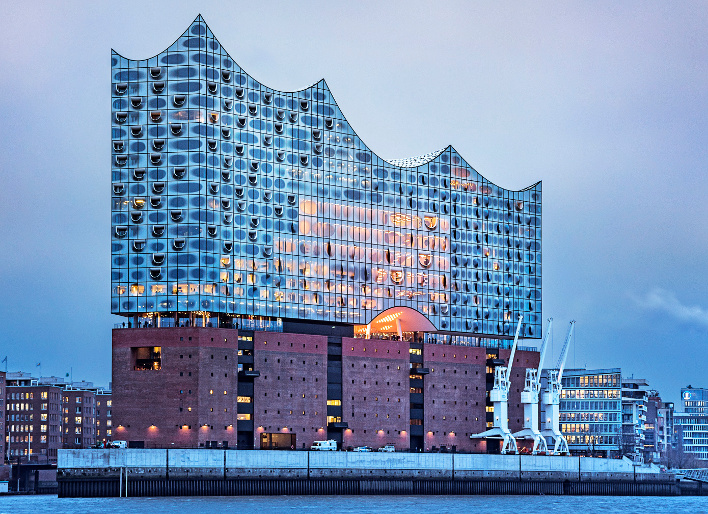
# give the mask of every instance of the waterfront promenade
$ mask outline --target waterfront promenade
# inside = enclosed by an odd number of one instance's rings
[[[287,494],[581,494],[678,495],[674,474],[662,473],[657,466],[635,466],[628,460],[586,458],[581,457],[471,454],[367,453],[301,451],[227,450],[180,449],[102,449],[98,450],[61,450],[59,454],[58,477],[60,496],[155,496]]]

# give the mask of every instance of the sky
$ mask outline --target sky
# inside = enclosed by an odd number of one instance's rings
[[[0,23],[0,358],[8,355],[8,369],[42,374],[74,377],[105,385],[111,380],[111,329],[120,319],[110,314],[110,48],[129,58],[145,59],[167,48],[200,13],[221,43],[244,70],[266,85],[281,90],[297,90],[324,78],[350,124],[374,152],[387,159],[421,155],[452,144],[483,176],[507,189],[520,189],[543,181],[543,317],[554,317],[550,363],[555,365],[570,319],[577,321],[567,366],[597,368],[621,367],[624,375],[646,378],[666,399],[678,402],[681,386],[707,387],[708,299],[708,43],[708,5],[704,2],[395,2],[124,2],[5,2]]]

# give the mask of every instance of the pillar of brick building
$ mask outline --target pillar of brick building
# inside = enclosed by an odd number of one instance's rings
[[[290,434],[295,436],[294,446],[299,449],[311,447],[313,441],[326,439],[327,419],[327,336],[268,332],[254,332],[254,365],[261,375],[254,380],[254,448],[260,448],[263,434]]]
[[[348,422],[348,429],[343,432],[343,447],[369,446],[375,449],[388,444],[393,444],[399,450],[410,448],[410,395],[409,378],[410,372],[409,343],[405,341],[398,341],[367,339],[342,338],[342,389],[343,421]]]
[[[238,358],[238,337],[235,329],[173,327],[169,328],[113,329],[112,411],[113,423],[113,440],[126,440],[132,446],[150,448],[192,448],[226,443],[230,446],[236,446]]]
[[[458,451],[482,452],[487,450],[481,448],[479,440],[471,440],[470,435],[485,431],[485,407],[486,357],[485,348],[431,344],[425,344],[423,349],[424,357],[424,365],[430,372],[424,379],[425,388],[424,403],[424,438],[426,451],[442,445],[449,447],[455,446]]]

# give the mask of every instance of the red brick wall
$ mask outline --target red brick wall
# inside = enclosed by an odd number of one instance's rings
[[[113,440],[145,441],[145,447],[195,447],[208,441],[229,442],[229,446],[236,445],[237,349],[237,331],[232,329],[202,328],[114,329],[113,334]],[[132,366],[131,347],[145,347],[162,346],[161,369],[156,371],[135,371]]]
[[[260,448],[260,433],[265,432],[295,433],[297,448],[310,447],[315,440],[322,440],[326,438],[327,364],[327,336],[259,332],[254,332],[254,369],[260,371],[260,377],[254,380],[254,443],[256,448]]]
[[[64,411],[63,415],[64,419],[63,428],[63,448],[76,449],[83,449],[92,447],[96,443],[95,412],[95,395],[92,391],[76,390],[65,390],[61,393],[64,399],[63,405]],[[76,423],[76,418],[81,418],[81,423]],[[79,431],[77,434],[77,427]]]
[[[343,420],[348,422],[350,428],[343,433],[344,447],[365,445],[377,448],[386,444],[394,444],[398,450],[410,448],[409,430],[410,418],[409,383],[409,343],[405,341],[391,341],[342,338],[342,394]]]
[[[430,374],[424,377],[425,391],[425,404],[424,440],[426,450],[439,445],[456,446],[458,451],[480,451],[479,441],[470,441],[470,435],[485,431],[485,393],[486,353],[484,348],[446,345],[425,344],[423,349],[424,366],[430,369]]]
[[[105,442],[112,440],[112,432],[113,428],[112,423],[112,395],[107,392],[100,392],[96,394],[96,440]]]

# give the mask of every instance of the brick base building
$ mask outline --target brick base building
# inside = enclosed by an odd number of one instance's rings
[[[113,336],[113,438],[137,447],[309,448],[315,440],[334,439],[343,447],[395,445],[399,449],[429,450],[443,446],[461,451],[484,452],[497,447],[469,437],[486,429],[490,417],[488,395],[493,383],[493,366],[506,363],[510,350],[404,341],[354,338],[347,328],[313,324],[290,327],[307,333],[289,333],[191,327],[114,329]],[[523,423],[520,393],[523,388],[526,367],[537,367],[539,353],[519,350],[516,354],[511,380],[509,423],[512,432],[520,429]]]

